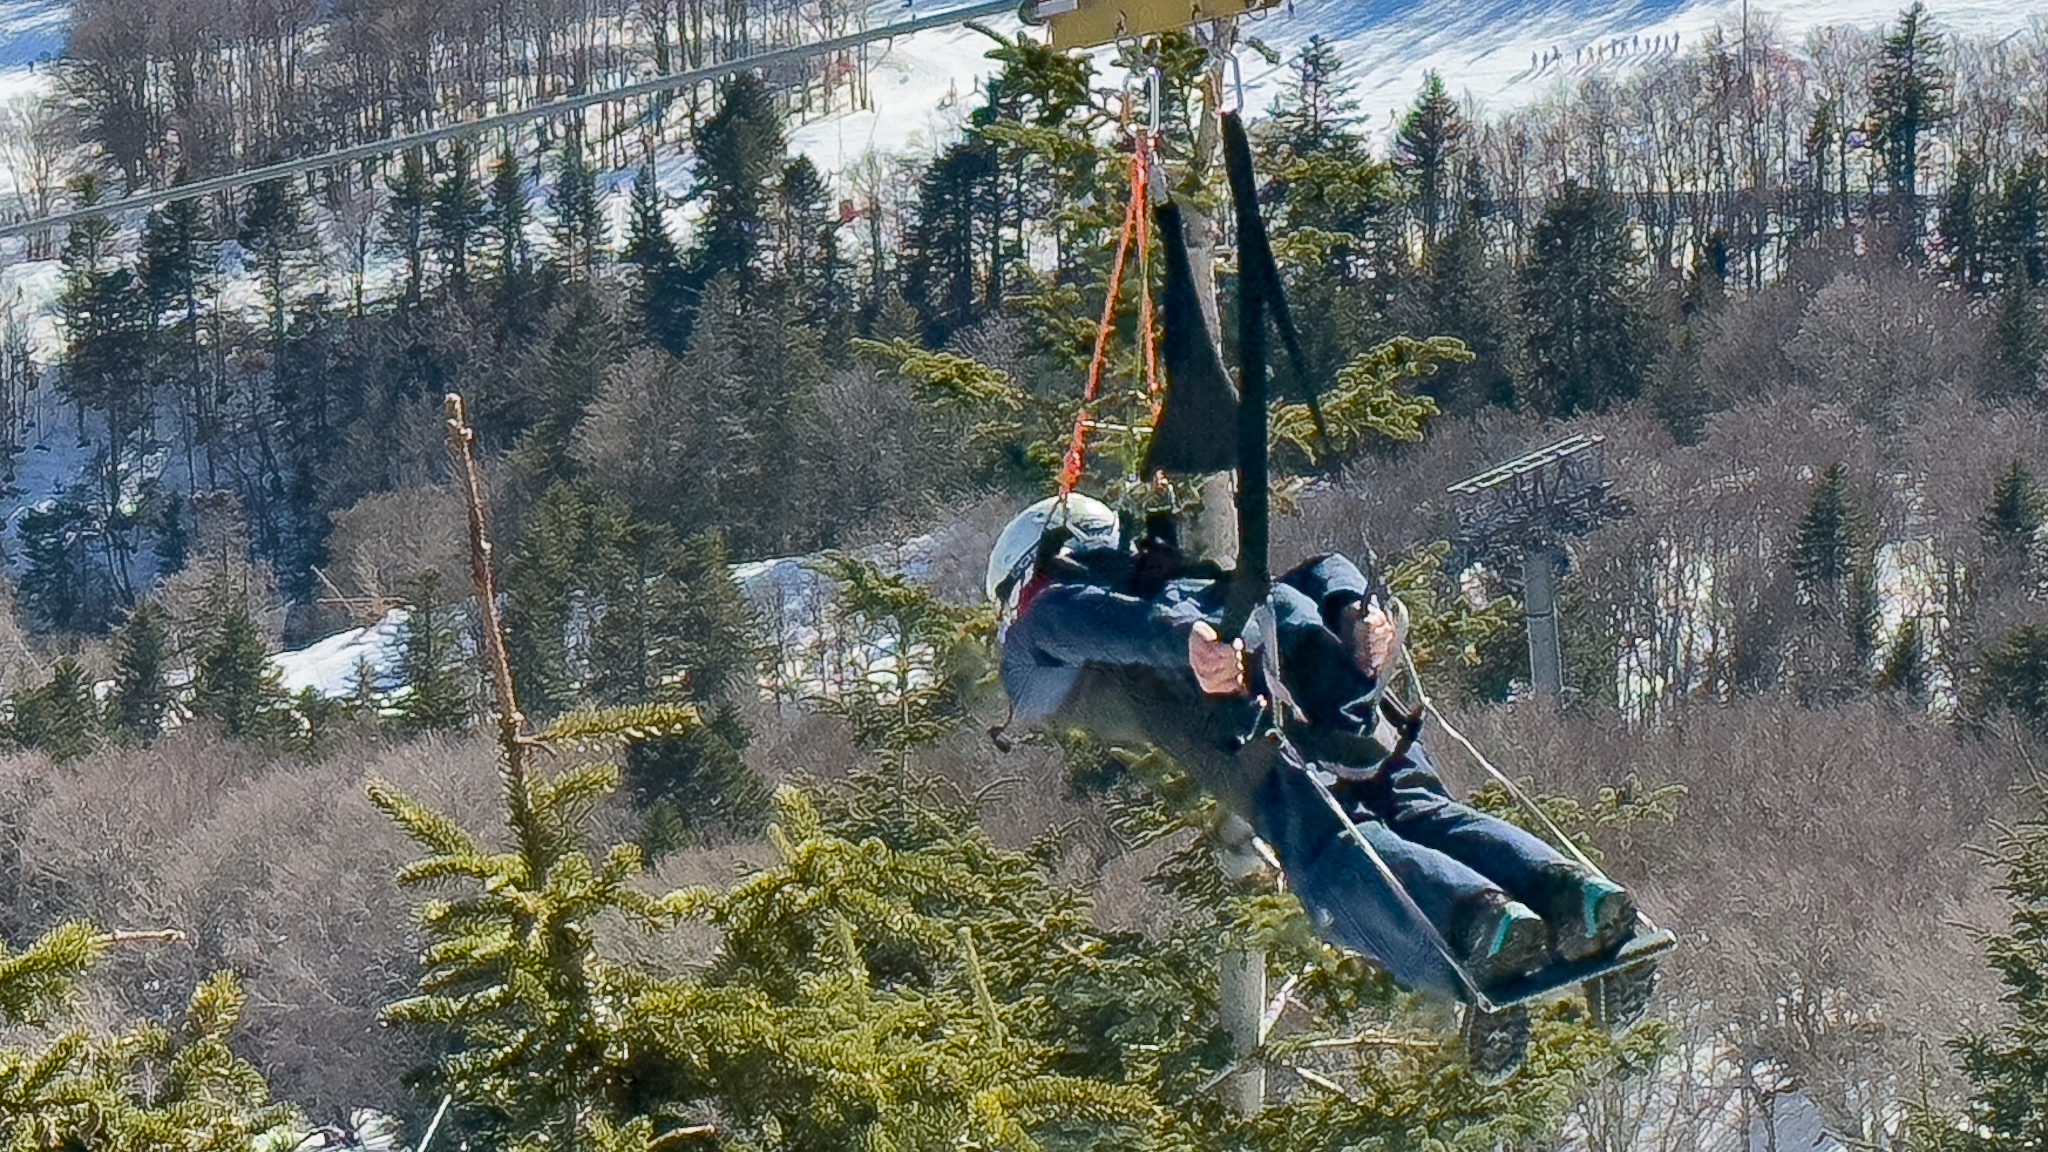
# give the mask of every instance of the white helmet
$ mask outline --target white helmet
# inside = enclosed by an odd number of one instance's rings
[[[1078,493],[1048,498],[1035,503],[1016,515],[1001,532],[990,554],[985,589],[990,599],[997,599],[1036,562],[1041,542],[1048,531],[1064,528],[1084,547],[1113,548],[1118,544],[1119,524],[1116,514],[1101,502]]]

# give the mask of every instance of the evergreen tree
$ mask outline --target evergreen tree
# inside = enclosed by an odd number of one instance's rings
[[[1544,415],[1563,416],[1600,409],[1639,394],[1656,353],[1634,241],[1627,217],[1611,194],[1568,182],[1546,208],[1533,233],[1531,254],[1523,270],[1519,292],[1525,362],[1517,386],[1517,401]]]
[[[716,497],[708,504],[665,506],[657,493],[622,493],[640,519],[671,524],[679,534],[692,534],[714,525],[724,528],[730,547],[744,555],[786,555],[811,537],[817,508],[787,499],[788,486],[805,474],[805,427],[827,373],[818,338],[787,303],[771,300],[747,301],[722,279],[707,290],[682,370],[695,393],[719,410],[727,458],[707,476]]]
[[[591,507],[572,484],[557,481],[542,495],[505,567],[506,621],[511,674],[525,708],[534,718],[546,720],[572,708],[579,698],[579,677],[571,664],[569,642],[574,611],[584,576],[590,571],[592,534],[602,534],[614,514]]]
[[[410,734],[467,726],[475,712],[475,690],[460,643],[455,605],[443,588],[438,573],[428,572],[415,579],[407,596],[408,614],[404,629],[400,659],[400,677],[407,691],[399,707],[400,730]]]
[[[467,291],[469,283],[471,253],[490,222],[490,208],[476,174],[477,160],[473,143],[459,139],[453,145],[445,174],[435,185],[426,218],[430,249],[438,255],[447,271],[450,285],[457,292]]]
[[[2016,170],[2008,173],[2001,188],[1986,237],[1986,261],[2009,287],[2035,288],[2048,281],[2048,210],[2044,212],[2044,200],[2048,200],[2048,157],[2037,155],[2027,157]]]
[[[2048,1030],[2048,988],[2041,976],[2048,971],[2048,920],[2039,911],[2048,900],[2048,823],[2037,812],[2016,828],[2000,830],[1996,854],[2006,878],[1999,888],[2012,908],[2007,930],[1984,938],[1989,965],[2005,986],[2001,1024],[1965,1033],[1949,1042],[1970,1090],[1961,1116],[1949,1116],[1923,1102],[1911,1110],[1903,1144],[1916,1152],[2020,1152],[2048,1145],[2048,1101],[2041,1088],[2048,1080],[2048,1049],[2039,1040]],[[2030,799],[2038,810],[2042,798],[2037,784]]]
[[[137,606],[114,638],[114,684],[109,706],[110,719],[114,727],[129,738],[147,742],[159,736],[171,701],[167,677],[169,654],[168,616],[156,604],[146,602]]]
[[[525,182],[518,161],[507,144],[500,152],[493,165],[488,194],[486,230],[496,245],[496,263],[499,274],[509,280],[525,273],[530,268],[531,256],[525,230],[529,212]]]
[[[697,241],[689,260],[691,280],[700,290],[718,277],[730,277],[740,295],[749,295],[758,281],[775,183],[782,174],[786,160],[782,126],[764,83],[751,72],[742,72],[724,84],[717,111],[701,123],[694,134],[695,182],[693,196],[703,207],[696,233]]]
[[[1951,114],[1952,78],[1948,75],[1945,47],[1931,29],[1924,4],[1915,0],[1884,38],[1870,85],[1870,139],[1892,192],[1903,244],[1917,248],[1921,232],[1917,192],[1921,141]]]
[[[632,188],[627,244],[621,259],[637,269],[635,300],[646,335],[672,355],[680,356],[686,348],[691,308],[694,304],[695,291],[686,273],[682,253],[670,234],[665,221],[666,198],[657,183],[651,160],[642,164]]]
[[[1941,267],[1959,284],[1974,293],[1983,290],[1988,273],[1984,232],[1980,219],[1984,216],[1985,180],[1982,164],[1972,155],[1966,154],[1958,159],[1950,176],[1949,190],[1943,200],[1937,220]]]
[[[72,224],[60,256],[64,282],[57,306],[65,340],[59,386],[61,394],[81,408],[103,413],[108,425],[108,444],[99,462],[94,505],[111,512],[117,501],[121,461],[153,411],[149,303],[135,274],[116,259],[112,249],[117,230],[105,217],[92,216]],[[98,183],[89,175],[74,184],[79,199],[89,206],[100,198]]]
[[[54,760],[63,761],[93,751],[95,733],[99,727],[97,710],[90,681],[81,665],[72,657],[63,657],[52,665],[50,679],[39,687],[15,693],[11,701],[12,715],[6,729],[13,743],[21,747],[42,750]]]
[[[2029,284],[2026,278],[2016,272],[2007,278],[1996,297],[1989,352],[1982,390],[1987,399],[2031,399],[2040,393],[2044,384],[2043,374],[2048,365],[2048,315],[2044,315],[2042,290]]]
[[[1489,253],[1479,219],[1469,206],[1459,214],[1457,225],[1440,241],[1414,290],[1397,296],[1393,323],[1401,330],[1451,337],[1462,342],[1474,357],[1470,363],[1447,362],[1440,372],[1419,382],[1422,391],[1448,413],[1470,415],[1487,406],[1508,406],[1514,400],[1514,382],[1511,370],[1515,336],[1510,319],[1498,303],[1513,293],[1511,273]]]
[[[1797,528],[1790,562],[1805,601],[1811,606],[1824,605],[1832,591],[1845,585],[1866,548],[1867,525],[1850,492],[1847,467],[1839,462],[1829,466],[1815,485]]]
[[[428,220],[434,197],[433,184],[423,156],[418,149],[410,149],[401,157],[399,173],[387,181],[388,198],[384,210],[385,246],[401,255],[406,271],[402,303],[407,310],[418,307],[423,292]]]
[[[1867,680],[1875,654],[1881,607],[1876,588],[1875,540],[1868,519],[1855,502],[1845,465],[1836,462],[1818,480],[1795,531],[1789,562],[1797,587],[1797,594],[1823,652],[1802,686],[1808,699],[1837,698],[1861,689]]]
[[[544,352],[540,386],[531,409],[505,413],[505,422],[524,427],[512,457],[521,484],[530,495],[544,492],[552,483],[572,479],[576,473],[569,454],[576,428],[603,384],[605,371],[617,357],[622,341],[617,325],[594,290],[580,283],[567,286],[565,300],[556,308],[557,323]]]
[[[972,138],[951,146],[933,162],[920,186],[920,200],[906,245],[904,297],[923,320],[923,341],[934,348],[943,344],[953,332],[972,324],[995,299],[1000,287],[985,274],[999,248],[1002,217],[997,147],[985,140]]]
[[[38,624],[51,632],[86,631],[98,629],[108,608],[107,582],[95,556],[94,542],[100,523],[84,505],[74,499],[48,501],[24,510],[17,519],[17,533],[22,543],[25,566],[19,585],[23,605]]]
[[[190,531],[185,512],[187,500],[174,492],[164,500],[162,510],[156,526],[155,553],[157,576],[163,577],[171,576],[183,570],[186,564],[190,542]]]
[[[1425,74],[1423,89],[1396,134],[1393,164],[1411,185],[1422,225],[1425,250],[1435,247],[1452,174],[1468,128],[1439,75],[1433,69]]]
[[[1916,704],[1924,704],[1927,698],[1927,660],[1920,622],[1917,618],[1908,618],[1902,621],[1888,649],[1874,685],[1879,691],[1897,691]]]
[[[836,227],[830,213],[830,187],[808,156],[799,156],[784,166],[777,185],[770,231],[768,275],[781,293],[815,329],[837,322],[849,307],[838,286]]]
[[[587,161],[581,132],[572,130],[564,139],[557,166],[556,181],[547,198],[552,220],[552,230],[561,264],[572,277],[586,276],[593,268],[606,240],[606,232],[596,185],[596,174]]]
[[[254,184],[244,211],[238,236],[248,269],[257,273],[269,315],[274,360],[282,361],[289,308],[287,296],[297,274],[299,263],[312,242],[306,228],[301,198],[289,178],[282,177]]]
[[[2009,714],[2037,738],[2048,739],[2048,626],[2029,624],[2013,630],[1988,651],[1975,682],[1968,686],[1963,717],[1967,726],[1980,727],[1986,719],[2000,711]]]
[[[606,619],[616,613],[633,631],[615,635],[601,623],[592,643],[593,692],[616,703],[686,702],[711,718],[687,735],[635,742],[621,767],[628,790],[643,810],[667,801],[692,834],[752,835],[768,815],[769,792],[741,755],[750,737],[730,698],[734,689],[750,683],[757,663],[751,612],[733,580],[721,538],[713,531],[676,544],[657,544],[660,573],[640,581],[640,603],[622,606],[607,598]],[[614,666],[640,670],[640,683],[630,684],[606,671]]]
[[[1294,57],[1282,79],[1280,92],[1266,118],[1266,131],[1275,157],[1282,166],[1318,153],[1350,151],[1359,105],[1349,84],[1340,77],[1345,62],[1334,45],[1315,33]]]
[[[170,202],[147,216],[141,248],[140,278],[154,337],[151,355],[154,396],[170,389],[181,396],[192,423],[186,430],[189,453],[194,442],[211,443],[217,434],[217,400],[209,383],[208,360],[201,321],[201,302],[210,289],[208,274],[213,247],[205,240],[202,201],[192,198]]]
[[[171,201],[147,214],[141,246],[140,274],[145,295],[154,311],[176,310],[184,312],[196,311],[196,298],[200,292],[203,270],[204,226],[201,200],[195,197]]]
[[[2025,557],[2038,544],[2044,520],[2048,520],[2048,497],[2044,495],[2022,460],[2015,458],[1995,484],[1989,506],[1978,522],[1990,550]]]
[[[283,698],[278,671],[271,662],[258,627],[243,597],[222,586],[216,586],[209,594],[204,623],[205,640],[195,657],[192,687],[192,714],[219,721],[231,737],[256,738],[272,734]]]

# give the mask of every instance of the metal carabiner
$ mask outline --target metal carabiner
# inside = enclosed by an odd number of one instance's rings
[[[1156,63],[1149,66],[1147,72],[1148,106],[1147,135],[1148,139],[1156,138],[1160,134],[1162,125],[1163,79],[1160,67]]]

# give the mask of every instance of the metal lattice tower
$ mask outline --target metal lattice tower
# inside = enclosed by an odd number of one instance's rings
[[[1482,563],[1499,570],[1521,569],[1532,684],[1537,692],[1557,700],[1563,689],[1562,651],[1556,609],[1556,580],[1563,567],[1565,537],[1589,533],[1603,522],[1629,513],[1628,504],[1613,494],[1605,469],[1602,435],[1580,434],[1506,462],[1448,487],[1458,509],[1459,527],[1454,543],[1462,567]]]

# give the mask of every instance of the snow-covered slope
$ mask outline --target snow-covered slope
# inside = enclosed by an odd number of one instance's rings
[[[0,76],[17,69],[26,76],[29,66],[40,58],[57,54],[63,47],[64,27],[68,12],[67,0],[0,0]]]

